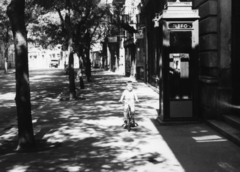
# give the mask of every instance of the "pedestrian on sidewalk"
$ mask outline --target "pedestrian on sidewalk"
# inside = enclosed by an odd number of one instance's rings
[[[82,69],[79,69],[77,73],[77,75],[79,82],[80,89],[84,89],[85,88],[83,78]]]
[[[7,74],[8,70],[8,60],[5,56],[4,61],[4,73]]]
[[[138,97],[134,90],[133,91],[133,86],[132,81],[128,81],[127,84],[126,89],[124,90],[120,99],[119,102],[123,102],[124,103],[123,105],[124,113],[123,111],[124,119],[124,123],[126,127],[127,119],[127,114],[128,106],[130,106],[131,113],[134,117],[135,107],[135,101],[138,102],[139,102]]]

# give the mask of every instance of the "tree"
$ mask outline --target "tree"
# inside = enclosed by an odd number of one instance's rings
[[[90,54],[90,50],[92,45],[97,42],[101,39],[103,39],[107,28],[105,26],[105,20],[104,16],[109,13],[110,8],[108,5],[99,3],[99,1],[92,0],[85,4],[85,9],[84,13],[83,13],[85,17],[83,19],[78,25],[77,27],[78,29],[74,37],[76,41],[74,41],[77,46],[77,51],[84,57],[85,65],[85,70],[86,76],[88,81],[91,81],[91,67]]]
[[[46,49],[50,46],[54,46],[58,44],[63,44],[65,41],[65,35],[64,35],[60,26],[61,22],[57,13],[55,12],[48,12],[45,14],[41,14],[37,17],[37,21],[35,22],[29,23],[27,28],[28,32],[28,42],[32,42],[31,43],[42,47]]]
[[[99,23],[101,23],[101,17],[104,15],[107,8],[99,5],[100,1],[98,0],[74,0],[76,1],[68,0],[55,0],[51,1],[45,0],[34,0],[37,4],[45,8],[46,11],[51,12],[57,12],[59,16],[61,24],[59,26],[62,30],[62,35],[65,39],[64,43],[68,45],[69,59],[69,78],[70,98],[75,98],[75,88],[74,77],[73,64],[73,60],[72,56],[74,52],[77,52],[78,56],[84,61],[85,65],[85,70],[88,82],[90,81],[91,75],[91,66],[89,54],[91,43],[92,38],[96,35],[97,28],[99,27]]]
[[[90,51],[91,45],[92,44],[95,37],[95,41],[101,37],[102,34],[100,32],[97,32],[101,22],[102,17],[107,13],[109,9],[108,6],[104,6],[102,3],[101,5],[99,0],[83,0],[73,1],[69,0],[65,2],[68,2],[70,9],[68,13],[65,13],[65,16],[67,15],[70,16],[71,25],[71,29],[69,30],[67,26],[68,22],[65,17],[65,21],[64,20],[62,14],[62,10],[58,7],[55,6],[56,9],[62,22],[62,26],[63,30],[67,31],[68,35],[69,35],[70,31],[72,36],[73,49],[79,56],[79,58],[83,58],[83,59],[79,61],[84,61],[85,65],[85,70],[86,76],[88,81],[91,81],[91,64],[89,55]],[[97,34],[95,33],[98,33],[98,37]]]
[[[68,63],[69,71],[69,96],[70,100],[76,98],[74,70],[74,60],[73,56],[74,52],[73,43],[73,29],[71,17],[72,15],[72,4],[71,0],[55,0],[51,1],[45,0],[35,0],[35,3],[42,7],[43,7],[46,12],[47,13],[52,12],[56,12],[60,15],[59,16],[61,23],[60,27],[61,27],[62,36],[64,37],[64,44],[67,44],[68,54],[68,59],[69,65]],[[62,13],[63,11],[63,15]]]
[[[31,112],[30,91],[29,77],[28,58],[27,39],[27,35],[25,23],[25,0],[11,0],[11,1],[7,8],[7,14],[10,20],[14,41],[15,50],[16,64],[16,95],[15,100],[17,108],[18,124],[18,145],[17,150],[28,149],[35,148],[36,146],[33,131]]]
[[[67,36],[66,40],[68,44],[68,49],[69,69],[69,79],[70,83],[69,85],[70,95],[70,99],[75,99],[76,97],[75,87],[74,66],[74,62],[73,53],[74,55],[73,46],[73,40],[72,25],[70,15],[71,17],[71,7],[72,5],[70,0],[66,0],[66,5],[67,11],[65,15],[65,28],[67,33],[66,38]]]

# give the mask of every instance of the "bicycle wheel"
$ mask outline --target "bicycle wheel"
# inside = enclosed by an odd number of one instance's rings
[[[131,126],[130,119],[128,119],[128,121],[127,128],[129,132],[131,130]]]
[[[127,128],[129,132],[131,129],[131,113],[129,109],[128,108],[127,117]]]

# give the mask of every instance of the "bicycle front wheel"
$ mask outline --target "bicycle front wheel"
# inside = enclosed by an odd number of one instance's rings
[[[127,117],[127,128],[129,132],[131,129],[131,111],[130,106],[128,106]]]
[[[127,120],[127,128],[129,132],[131,129],[131,121],[129,117]]]

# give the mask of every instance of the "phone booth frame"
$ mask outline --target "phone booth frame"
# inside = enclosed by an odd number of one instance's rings
[[[197,121],[199,117],[198,116],[198,56],[199,34],[199,19],[198,10],[192,10],[192,2],[167,2],[167,3],[160,17],[158,15],[159,23],[160,38],[160,48],[161,52],[159,66],[160,64],[159,79],[160,77],[159,86],[159,112],[158,121],[162,122],[181,121]]]

